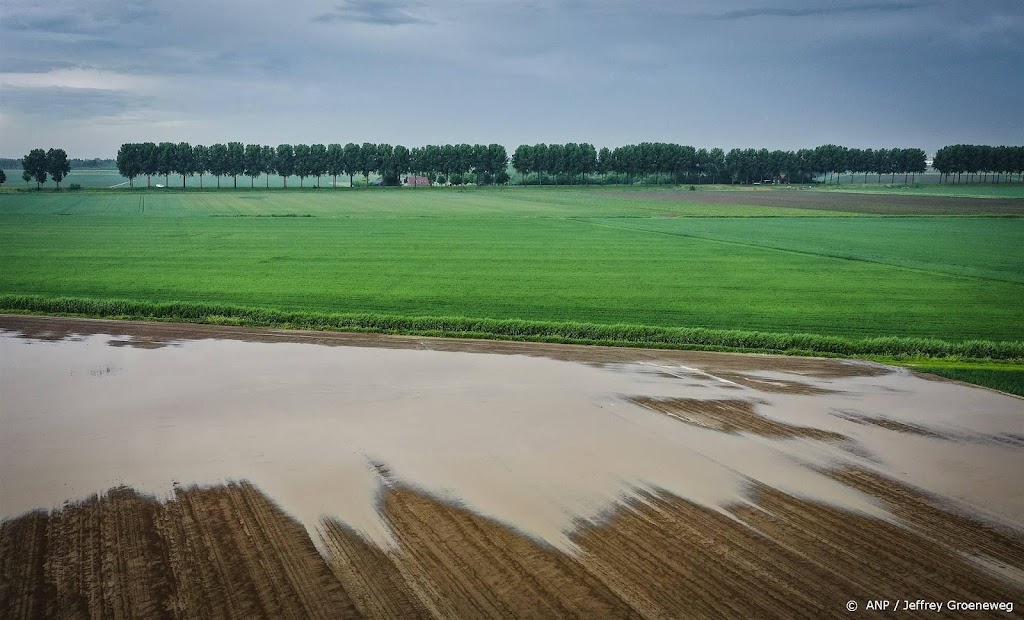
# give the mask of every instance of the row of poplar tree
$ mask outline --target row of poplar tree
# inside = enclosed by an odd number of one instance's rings
[[[667,143],[645,143],[598,150],[586,143],[520,145],[510,159],[502,145],[433,145],[411,148],[382,144],[280,145],[276,147],[235,142],[210,146],[152,142],[122,144],[116,159],[117,169],[133,184],[137,177],[169,176],[173,174],[185,177],[210,174],[216,176],[219,188],[221,176],[230,176],[237,187],[237,176],[255,177],[274,174],[284,177],[298,176],[302,186],[306,178],[332,175],[336,185],[338,175],[361,176],[368,182],[370,174],[380,174],[383,184],[398,185],[405,174],[415,173],[431,183],[505,184],[509,181],[507,170],[509,162],[522,175],[522,183],[592,183],[597,174],[601,183],[704,183],[807,182],[821,177],[829,181],[844,175],[877,175],[877,180],[902,174],[905,182],[926,171],[926,153],[918,148],[864,149],[827,145],[794,151],[758,149],[706,149]],[[1024,179],[1024,146],[951,145],[939,149],[932,164],[945,181],[959,181],[964,173],[987,182],[990,174],[994,182]],[[46,182],[48,175],[59,183],[71,171],[64,149],[34,149],[22,159],[24,181]]]
[[[383,185],[399,185],[402,175],[413,173],[431,182],[460,184],[470,179],[479,184],[502,184],[508,182],[507,166],[510,162],[526,183],[574,184],[592,182],[598,174],[602,183],[698,183],[807,182],[823,176],[832,181],[837,174],[867,174],[886,175],[915,175],[926,170],[926,152],[917,148],[863,149],[829,145],[795,151],[756,149],[706,149],[667,143],[644,143],[599,150],[587,143],[520,145],[510,159],[502,145],[430,145],[411,149],[398,145],[364,143],[267,146],[234,142],[209,146],[152,142],[123,144],[116,159],[118,170],[134,184],[134,178],[160,176],[181,175],[183,187],[187,176],[209,174],[216,177],[219,188],[221,176],[232,177],[235,187],[239,176],[249,176],[253,185],[258,176],[275,174],[285,178],[297,176],[302,187],[306,178],[330,176],[348,175],[350,185],[357,174],[367,182],[370,174],[380,174]]]
[[[974,178],[986,183],[990,174],[994,182],[1012,180],[1012,175],[1016,174],[1019,182],[1024,172],[1024,146],[1008,146],[964,145],[948,145],[938,150],[933,161],[933,168],[941,174],[940,181],[960,182],[964,173],[968,174],[968,183]]]
[[[596,151],[591,144],[522,145],[515,150],[511,162],[528,183],[532,174],[536,183],[543,183],[546,178],[555,182],[587,182],[587,174],[599,174],[604,178],[613,177],[613,182],[700,183],[807,182],[823,176],[834,180],[836,174],[866,174],[876,173],[881,183],[881,175],[912,175],[926,171],[926,155],[923,150],[914,148],[872,149],[849,148],[830,144],[796,151],[757,149],[733,149],[727,152],[720,148],[707,149],[668,143],[643,143]]]
[[[263,175],[275,174],[282,177],[287,188],[287,177],[298,176],[302,187],[305,179],[315,177],[319,186],[321,176],[333,176],[335,186],[339,175],[348,175],[350,185],[358,174],[368,183],[370,173],[379,174],[384,185],[399,185],[401,174],[420,173],[431,182],[461,184],[472,171],[478,184],[503,184],[508,182],[508,157],[505,148],[499,144],[481,145],[433,145],[409,149],[401,145],[378,144],[280,145],[276,147],[236,142],[208,146],[165,142],[149,143],[126,143],[119,149],[116,160],[118,170],[134,187],[134,178],[141,177],[164,176],[169,184],[170,174],[181,175],[183,188],[187,176],[199,175],[202,187],[202,177],[207,174],[217,177],[218,188],[222,176],[232,177],[235,188],[238,176],[249,176],[253,186],[256,178]]]

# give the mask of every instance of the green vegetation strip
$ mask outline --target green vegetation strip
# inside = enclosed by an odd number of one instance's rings
[[[587,323],[453,317],[406,317],[369,314],[337,314],[281,311],[272,309],[193,303],[159,303],[123,300],[100,300],[62,297],[52,298],[30,295],[0,295],[0,312],[41,313],[125,319],[156,320],[237,325],[462,337],[658,348],[717,350],[834,356],[873,356],[1010,360],[1024,360],[1024,342],[1002,342],[980,341],[950,342],[929,338],[888,337],[859,339],[807,334],[786,334],[731,330],[661,327],[623,324],[609,325]]]
[[[932,374],[959,381],[983,386],[1008,393],[1024,396],[1024,368],[1015,367],[1010,368],[936,365],[915,365],[909,366],[917,371]]]

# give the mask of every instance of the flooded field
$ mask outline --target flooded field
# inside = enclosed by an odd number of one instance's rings
[[[774,357],[29,317],[0,318],[0,618],[58,617],[645,618],[703,617],[812,618],[848,615],[846,602],[885,599],[992,601],[1024,600],[1024,400],[866,362]]]

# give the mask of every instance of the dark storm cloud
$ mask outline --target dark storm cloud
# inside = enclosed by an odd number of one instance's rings
[[[58,69],[71,68],[76,65],[71,62],[59,60],[49,60],[37,58],[25,57],[2,57],[0,60],[0,72],[43,72]]]
[[[126,2],[101,0],[85,3],[75,9],[52,13],[45,4],[34,8],[30,11],[8,13],[0,24],[2,29],[40,34],[47,33],[82,35],[94,35],[108,33],[114,28],[157,18],[161,14],[156,4],[147,0],[138,0]]]
[[[410,146],[442,142],[499,142],[513,150],[519,143],[585,141],[604,147],[639,141],[671,141],[699,146],[797,148],[832,142],[864,147],[918,146],[930,151],[952,142],[1024,143],[1024,81],[1016,78],[1024,51],[1024,20],[1020,0],[986,0],[968,5],[958,0],[714,0],[625,2],[615,0],[308,0],[282,11],[276,0],[180,0],[172,5],[148,0],[1,0],[5,5],[0,24],[0,135],[13,156],[48,135],[77,156],[110,156],[124,140],[283,142],[386,142]]]
[[[44,117],[63,120],[83,120],[92,118],[118,115],[130,110],[139,109],[151,103],[149,98],[127,92],[85,88],[51,87],[27,87],[4,85],[0,91],[0,105],[7,111],[26,116]]]
[[[311,20],[318,23],[351,22],[392,26],[410,24],[431,24],[435,22],[421,16],[415,15],[414,10],[419,7],[411,3],[398,1],[378,0],[350,0],[336,6],[332,10],[312,16]]]
[[[800,17],[840,15],[854,13],[881,12],[900,12],[930,6],[935,2],[882,2],[838,5],[795,7],[760,7],[734,10],[704,16],[707,18],[717,20],[735,20],[759,17]]]

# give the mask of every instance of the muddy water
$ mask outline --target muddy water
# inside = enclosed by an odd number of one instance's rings
[[[383,467],[395,479],[456,502],[566,551],[575,550],[570,535],[581,519],[599,522],[638,491],[665,491],[715,511],[751,502],[751,487],[769,488],[867,516],[896,521],[875,499],[839,481],[830,473],[848,465],[873,470],[937,494],[981,514],[1019,527],[1024,521],[1024,448],[1024,401],[985,390],[922,379],[902,371],[851,366],[847,377],[828,361],[828,372],[772,370],[790,363],[768,357],[613,351],[614,363],[596,365],[545,356],[543,345],[522,355],[426,349],[381,338],[382,347],[344,345],[248,339],[228,330],[222,338],[180,339],[156,348],[136,330],[129,337],[108,323],[103,334],[83,322],[59,338],[34,337],[15,319],[0,320],[0,519],[122,485],[166,497],[176,484],[213,484],[232,479],[250,480],[313,531],[324,517],[339,520],[383,546],[394,542],[378,511]],[[826,431],[827,440],[777,432],[759,436],[756,425],[727,432],[638,404],[637,397],[668,401],[672,399],[748,402],[754,414],[778,422],[771,428],[808,427]]]

